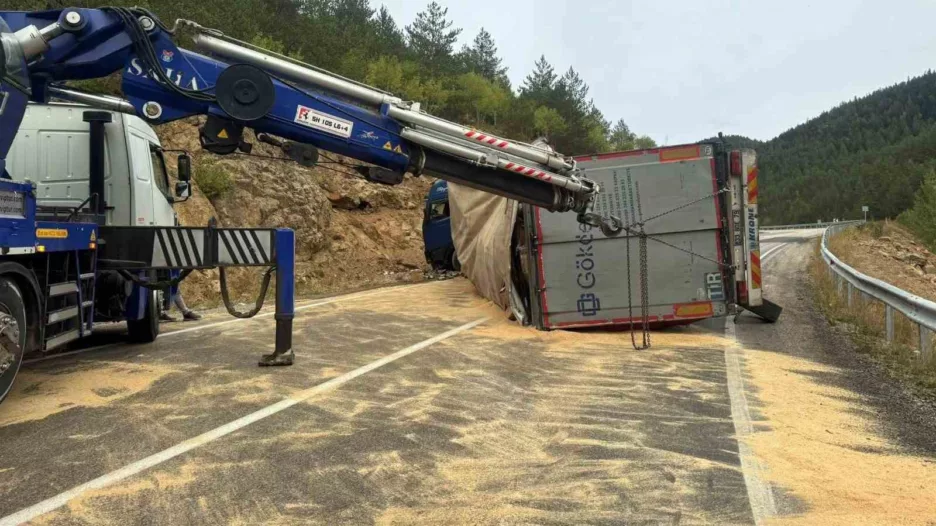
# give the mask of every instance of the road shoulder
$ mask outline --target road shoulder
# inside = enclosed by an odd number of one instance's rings
[[[798,242],[765,264],[767,295],[786,309],[779,323],[768,327],[747,316],[740,318],[736,333],[741,344],[748,391],[758,403],[754,406],[756,432],[746,440],[758,458],[767,465],[765,475],[774,486],[779,516],[769,522],[799,524],[929,524],[935,515],[932,495],[936,474],[934,421],[875,366],[855,353],[851,346],[826,323],[815,307],[804,270],[812,254],[812,242]]]

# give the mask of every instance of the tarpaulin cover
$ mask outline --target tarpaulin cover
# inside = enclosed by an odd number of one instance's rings
[[[519,207],[516,201],[449,182],[448,186],[453,243],[464,274],[474,285],[480,294],[506,310],[509,304],[508,286],[511,272],[511,261],[510,252],[512,231]]]

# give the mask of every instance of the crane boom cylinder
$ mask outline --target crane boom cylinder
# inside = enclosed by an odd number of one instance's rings
[[[552,211],[562,209],[564,205],[563,190],[539,180],[528,178],[511,178],[498,169],[478,169],[459,159],[431,150],[424,150],[424,172],[446,180],[479,190],[533,205]]]
[[[574,164],[551,152],[530,146],[520,144],[468,127],[458,124],[421,112],[390,105],[387,109],[387,115],[395,119],[415,125],[424,127],[446,135],[469,140],[483,146],[509,154],[559,170],[570,170],[574,168]]]
[[[49,95],[56,98],[73,102],[79,103],[98,108],[133,115],[137,115],[136,109],[129,101],[116,97],[92,94],[80,91],[64,88],[57,86],[49,86],[47,89]]]
[[[221,38],[206,32],[203,27],[194,37],[195,44],[198,48],[235,63],[247,63],[271,72],[289,81],[323,88],[377,108],[385,107],[387,116],[406,123],[427,128],[442,134],[468,140],[493,150],[499,151],[561,171],[573,170],[574,163],[553,152],[508,140],[412,109],[405,108],[401,99],[325,72],[302,66],[293,62],[240,45],[227,38]]]
[[[302,84],[317,86],[377,107],[385,103],[400,103],[400,99],[342,78],[299,65],[274,56],[256,51],[204,32],[194,35],[194,43],[200,49],[230,60],[234,63],[247,63],[275,74],[287,80]]]
[[[486,154],[485,152],[466,147],[413,129],[404,128],[401,132],[402,137],[414,143],[466,159],[475,163],[495,167],[531,178],[541,180],[550,184],[576,192],[588,192],[587,188],[578,181],[568,177],[527,166],[501,158],[495,154]]]

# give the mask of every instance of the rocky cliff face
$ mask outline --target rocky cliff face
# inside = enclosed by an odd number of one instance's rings
[[[926,299],[936,301],[936,255],[930,252],[916,239],[912,233],[897,223],[885,221],[846,230],[830,238],[830,249],[846,263],[861,272],[896,286]]]
[[[201,149],[198,142],[198,118],[162,125],[157,131],[165,149],[185,149],[193,155],[194,195],[186,202],[175,205],[180,221],[185,226],[204,226],[212,216],[222,226],[290,227],[296,231],[297,288],[300,295],[326,294],[388,284],[421,280],[426,269],[421,230],[423,202],[432,180],[407,177],[403,184],[391,187],[368,183],[346,167],[326,162],[311,170],[292,162],[267,158],[285,156],[277,148],[257,143],[251,134],[244,138],[255,145],[251,156],[240,155],[216,156]],[[194,272],[183,284],[183,295],[188,303],[208,306],[219,304],[217,271]],[[231,288],[242,301],[253,297],[257,293],[261,269],[245,269],[230,273]],[[213,191],[210,200],[198,186],[199,176],[207,177],[208,166],[217,188],[219,178],[229,188],[222,192]],[[175,171],[174,155],[168,155],[171,173]],[[330,158],[347,163],[355,161],[328,154]]]

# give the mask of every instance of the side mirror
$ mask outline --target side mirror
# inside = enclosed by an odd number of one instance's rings
[[[176,197],[184,200],[189,198],[191,193],[191,187],[189,181],[180,181],[176,183],[175,190]]]
[[[177,159],[178,180],[187,183],[191,180],[192,175],[191,168],[191,157],[186,153],[181,153]],[[178,185],[177,187],[177,193],[178,191]]]

